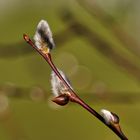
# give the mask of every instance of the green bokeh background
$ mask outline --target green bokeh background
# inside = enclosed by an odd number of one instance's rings
[[[69,140],[73,139],[88,140],[94,139],[115,140],[120,139],[86,111],[79,106],[71,103],[65,107],[59,107],[51,102],[51,94],[50,76],[51,70],[48,65],[38,53],[33,50],[23,39],[23,33],[27,33],[29,36],[33,37],[38,22],[42,19],[47,20],[53,33],[56,47],[52,52],[53,61],[59,69],[63,70],[69,78],[77,94],[97,111],[103,108],[110,110],[116,113],[120,116],[120,121],[122,129],[129,139],[140,140],[140,127],[139,123],[140,109],[140,49],[139,40],[140,26],[139,1],[123,0],[107,0],[106,3],[102,0],[97,1],[87,0],[56,0],[29,0],[0,0],[0,29],[1,33],[0,38],[0,140],[49,140]]]

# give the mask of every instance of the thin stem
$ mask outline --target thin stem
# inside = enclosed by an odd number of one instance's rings
[[[46,60],[52,69],[61,81],[63,81],[64,84],[68,89],[71,94],[69,96],[71,101],[79,104],[80,105],[93,115],[103,123],[109,128],[119,137],[123,140],[128,140],[128,138],[123,134],[121,130],[118,130],[115,126],[106,124],[106,123],[103,117],[93,109],[80,98],[71,88],[61,75],[54,64],[51,58],[51,57],[50,53],[43,53],[41,49],[37,48],[30,38],[26,35],[24,34],[23,36],[26,42],[32,46],[42,57]]]
[[[42,50],[36,47],[32,40],[29,38],[30,37],[24,34],[23,36],[26,42],[32,46],[42,57],[46,60],[52,69],[56,74],[61,81],[63,81],[63,82],[67,88],[68,88],[70,92],[77,96],[76,94],[71,88],[61,75],[52,61],[50,53],[42,53]]]
[[[119,137],[123,140],[128,140],[128,138],[122,133],[121,129],[117,129],[114,125],[110,125],[106,124],[106,123],[103,117],[97,112],[82,100],[81,98],[77,97],[78,98],[72,97],[72,101],[77,103],[87,110],[88,111],[103,123],[109,128]]]

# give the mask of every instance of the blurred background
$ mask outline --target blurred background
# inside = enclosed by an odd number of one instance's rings
[[[65,107],[60,107],[51,102],[52,96],[50,81],[50,77],[51,69],[41,56],[27,44],[23,39],[23,33],[27,33],[29,36],[33,37],[38,22],[42,19],[47,20],[52,30],[55,43],[57,47],[52,52],[53,60],[57,67],[66,73],[70,80],[77,94],[97,111],[104,108],[116,113],[120,116],[122,129],[129,139],[137,140],[140,139],[140,116],[140,41],[139,37],[140,31],[140,1],[138,0],[86,0],[36,0],[0,0],[0,29],[1,33],[0,38],[0,139],[3,140],[65,140],[90,140],[95,139],[114,140],[118,140],[119,138],[95,118],[79,106],[71,103]]]

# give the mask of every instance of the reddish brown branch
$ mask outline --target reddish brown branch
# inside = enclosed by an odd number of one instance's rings
[[[68,89],[70,94],[68,94],[70,101],[77,103],[80,105],[93,115],[99,120],[103,123],[109,128],[119,137],[123,140],[128,140],[128,138],[123,134],[121,130],[116,128],[115,125],[108,125],[105,121],[103,117],[93,109],[81,99],[80,98],[71,88],[61,75],[53,63],[53,61],[52,61],[50,53],[43,53],[40,49],[39,50],[28,36],[24,34],[23,36],[26,42],[32,46],[42,57],[46,60],[52,69],[58,77],[64,84]]]

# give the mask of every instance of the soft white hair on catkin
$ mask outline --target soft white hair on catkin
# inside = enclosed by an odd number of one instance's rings
[[[112,124],[110,123],[115,121],[115,119],[112,113],[109,111],[105,109],[101,109],[100,113],[101,115],[104,119],[107,124]]]
[[[55,96],[60,96],[58,95],[63,94],[67,92],[69,90],[67,88],[63,83],[53,71],[52,71],[51,75],[51,79],[52,91]],[[58,70],[61,75],[63,78],[67,83],[70,87],[72,89],[70,82],[63,72],[59,70]]]
[[[43,45],[49,49],[50,50],[54,48],[55,46],[52,36],[52,33],[49,26],[48,22],[44,20],[42,20],[38,23],[37,28],[34,36],[35,44],[40,50],[42,48],[42,44]]]

